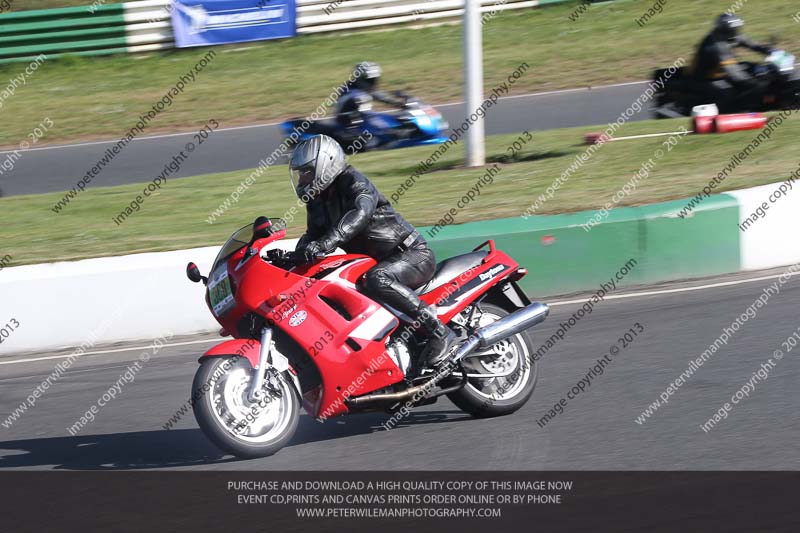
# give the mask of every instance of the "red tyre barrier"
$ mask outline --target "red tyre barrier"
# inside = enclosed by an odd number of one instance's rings
[[[717,133],[725,133],[737,131],[760,129],[766,125],[768,119],[761,113],[748,113],[742,114],[719,115],[715,120],[715,129]]]
[[[742,114],[732,114],[713,116],[698,116],[693,118],[693,129],[695,134],[720,133],[725,133],[737,131],[760,129],[764,127],[768,120],[762,113],[746,113]]]

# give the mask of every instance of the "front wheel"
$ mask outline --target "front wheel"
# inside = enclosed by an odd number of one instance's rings
[[[249,399],[249,388],[255,372],[247,360],[239,357],[208,358],[203,361],[195,376],[192,388],[194,414],[199,426],[210,440],[221,449],[238,457],[247,458],[262,457],[274,454],[287,444],[295,433],[299,419],[301,400],[295,387],[284,374],[266,376],[263,394],[256,402]]]
[[[466,384],[463,388],[448,395],[451,401],[462,410],[478,418],[496,417],[513,413],[524,405],[533,393],[537,379],[537,368],[532,358],[533,344],[527,332],[522,332],[497,343],[485,350],[464,359],[464,367],[470,376]],[[510,314],[507,310],[493,304],[481,303],[473,316],[471,327],[476,328],[486,326]]]

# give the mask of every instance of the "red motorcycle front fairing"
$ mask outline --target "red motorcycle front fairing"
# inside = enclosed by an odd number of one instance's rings
[[[298,302],[293,314],[275,324],[301,345],[315,363],[322,377],[322,387],[317,416],[326,418],[347,412],[345,400],[350,397],[369,393],[400,382],[405,375],[386,351],[386,340],[399,324],[399,320],[387,310],[357,290],[353,281],[374,265],[374,260],[360,256],[339,256],[325,261],[331,266],[342,260],[338,267],[321,265],[316,275],[321,277],[307,289],[304,298]]]
[[[256,255],[243,262],[244,253],[236,253],[228,260],[228,270],[235,293],[236,306],[219,320],[226,330],[236,332],[238,323],[251,312],[266,318],[268,324],[281,330],[301,347],[315,363],[322,379],[321,397],[315,415],[334,416],[348,411],[343,401],[348,397],[369,393],[401,381],[404,374],[386,352],[386,338],[399,326],[399,320],[384,308],[358,291],[351,280],[359,277],[375,264],[375,260],[361,256],[332,256],[312,266],[307,266],[290,272],[271,265]]]
[[[318,418],[327,418],[348,412],[346,398],[370,393],[402,381],[405,375],[386,351],[386,340],[399,325],[400,320],[382,306],[357,290],[356,282],[376,263],[374,259],[361,255],[348,254],[327,257],[319,262],[287,271],[264,261],[257,253],[245,259],[245,249],[241,249],[227,260],[227,270],[236,304],[217,318],[227,332],[243,336],[241,325],[252,312],[263,317],[269,325],[278,328],[297,343],[315,363],[321,377],[321,386],[306,393],[306,406],[313,405],[312,415]],[[439,316],[446,323],[503,279],[517,270],[518,265],[507,255],[494,249],[493,243],[489,242],[490,250],[481,263],[421,297],[426,303],[439,305]],[[224,342],[208,352],[207,356],[235,355],[241,350],[255,368],[258,363],[259,343],[251,339]],[[261,239],[254,246],[255,250],[274,239]]]

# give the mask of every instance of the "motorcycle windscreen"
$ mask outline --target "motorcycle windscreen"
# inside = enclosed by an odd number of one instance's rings
[[[252,225],[247,225],[234,232],[222,247],[215,260],[212,266],[212,272],[216,270],[221,264],[237,251],[247,245],[252,240],[253,234],[253,229]]]

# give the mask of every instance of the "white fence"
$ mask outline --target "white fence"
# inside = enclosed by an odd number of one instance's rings
[[[339,3],[329,0],[298,0],[297,11],[298,34],[306,34],[380,27],[398,24],[427,25],[459,18],[463,13],[464,0],[344,0]],[[170,18],[170,0],[144,0],[124,3],[128,46],[129,52],[144,52],[175,47]],[[506,10],[539,7],[539,0],[480,0],[484,14]]]

